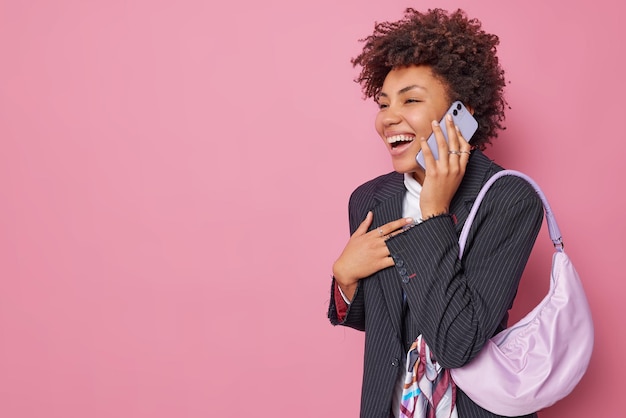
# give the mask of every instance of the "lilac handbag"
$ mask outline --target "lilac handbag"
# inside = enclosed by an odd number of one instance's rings
[[[478,406],[499,415],[510,416],[526,415],[550,406],[568,395],[580,381],[588,366],[593,348],[594,331],[591,313],[580,279],[568,256],[564,252],[560,232],[548,202],[537,184],[525,174],[511,170],[504,170],[496,174],[484,185],[476,199],[459,239],[461,259],[473,219],[484,196],[491,185],[502,176],[511,175],[523,178],[533,186],[543,202],[550,236],[556,250],[553,256],[549,292],[541,302],[520,321],[499,333],[488,341],[478,355],[468,364],[460,368],[449,370],[454,381]]]

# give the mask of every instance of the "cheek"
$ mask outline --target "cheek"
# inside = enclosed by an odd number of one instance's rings
[[[431,115],[420,115],[412,118],[409,123],[417,136],[422,135],[428,136],[432,131],[432,127],[431,123],[433,119],[431,119]]]
[[[378,113],[374,121],[374,125],[375,129],[379,135],[383,136],[384,126],[382,119],[382,116]]]

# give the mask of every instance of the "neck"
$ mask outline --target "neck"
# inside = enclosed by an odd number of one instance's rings
[[[423,182],[425,178],[425,170],[419,168],[414,172],[412,173],[412,177],[421,185],[423,185]]]

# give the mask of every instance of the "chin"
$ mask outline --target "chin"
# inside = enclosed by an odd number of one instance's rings
[[[413,173],[419,170],[422,170],[421,166],[415,161],[410,162],[404,161],[393,161],[393,167],[396,172],[401,173]]]

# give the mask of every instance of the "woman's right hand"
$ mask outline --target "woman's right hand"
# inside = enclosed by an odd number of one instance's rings
[[[344,295],[351,301],[358,281],[383,269],[394,265],[394,261],[391,257],[385,241],[389,237],[401,232],[403,227],[413,222],[413,218],[402,218],[388,223],[374,230],[367,232],[373,220],[373,214],[370,210],[364,220],[350,238],[342,253],[333,266],[333,274]]]

